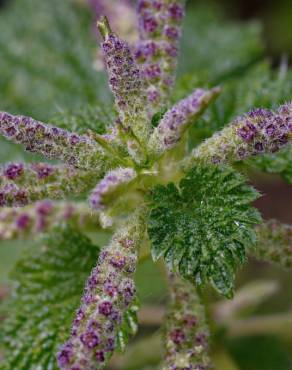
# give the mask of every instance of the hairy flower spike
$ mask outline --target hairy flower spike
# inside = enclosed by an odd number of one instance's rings
[[[245,115],[238,118],[220,132],[213,135],[192,152],[191,156],[184,161],[184,168],[190,168],[197,163],[223,163],[241,160],[256,155],[266,153],[274,153],[290,142],[292,138],[292,115],[287,114],[288,108],[292,106],[290,104],[280,107],[277,112],[261,108],[251,111]]]
[[[153,107],[155,112],[162,108],[166,103],[169,98],[169,95],[174,83],[174,75],[176,70],[179,45],[179,41],[181,33],[181,25],[184,15],[185,0],[139,0],[138,5],[139,26],[140,40],[137,44],[135,55],[137,62],[141,65],[143,72],[148,84],[147,92],[149,105]]]
[[[257,247],[253,253],[259,260],[263,260],[272,263],[274,263],[286,269],[292,269],[292,226],[290,225],[283,224],[276,220],[270,220],[267,222],[262,224],[257,227],[258,240]]]
[[[129,183],[135,179],[137,175],[134,169],[130,168],[122,168],[116,170],[110,171],[97,185],[92,194],[90,198],[90,203],[92,207],[97,210],[103,210],[108,202],[113,198],[114,193],[117,193],[123,189],[121,188],[126,188]]]
[[[138,35],[136,29],[136,16],[134,7],[130,0],[119,0],[118,2],[115,0],[88,0],[89,5],[93,12],[96,20],[102,15],[106,15],[113,27],[119,35],[121,35],[131,43],[137,42]],[[98,49],[97,58],[94,65],[97,70],[104,70],[104,63],[102,53]]]
[[[119,330],[123,324],[125,313],[132,308],[130,307],[134,304],[136,292],[133,276],[136,268],[137,258],[137,251],[143,237],[144,231],[143,221],[135,216],[128,220],[114,235],[109,245],[101,252],[97,266],[93,269],[87,282],[82,300],[82,304],[76,315],[72,328],[71,336],[68,342],[60,348],[58,355],[58,361],[60,369],[99,369],[103,368],[117,346],[118,339],[117,337]]]
[[[169,307],[166,324],[165,343],[166,344],[165,359],[163,370],[183,370],[187,369],[198,370],[206,370],[211,369],[211,365],[209,355],[209,348],[208,344],[209,332],[206,322],[205,311],[195,287],[186,281],[182,281],[178,276],[171,274],[169,279],[171,290],[170,302]]]
[[[218,95],[221,89],[217,88],[210,89],[212,90],[197,89],[189,96],[179,102],[165,114],[152,136],[149,143],[150,151],[156,154],[160,154],[173,147],[180,141],[190,124],[200,115]]]
[[[68,166],[60,166],[43,163],[21,164],[23,163],[12,163],[0,168],[0,207],[9,206],[24,206],[35,201],[47,198],[56,199],[60,199],[73,194],[78,194],[86,192],[92,188],[99,177],[95,171],[88,171],[80,170],[74,167]]]
[[[0,210],[0,240],[9,240],[35,236],[35,234],[51,231],[56,225],[58,225],[63,222],[69,223],[74,226],[87,231],[96,231],[99,227],[98,217],[90,212],[89,208],[84,204],[68,203],[70,202],[62,203],[46,200],[38,202],[34,205],[16,209],[6,208]]]
[[[107,20],[104,16],[98,23],[98,27],[103,39],[102,48],[106,65],[108,71],[110,87],[114,95],[116,104],[120,117],[121,123],[125,131],[130,131],[143,145],[147,141],[150,131],[150,124],[147,115],[146,108],[147,98],[146,100],[144,81],[132,55],[128,44],[111,31]]]
[[[88,169],[94,169],[102,171],[107,159],[101,147],[87,136],[75,134],[59,128],[51,126],[27,117],[21,116],[14,116],[8,113],[0,112],[0,133],[8,139],[17,143],[24,145],[26,150],[35,153],[39,153],[48,158],[54,158],[59,159],[73,166]]]

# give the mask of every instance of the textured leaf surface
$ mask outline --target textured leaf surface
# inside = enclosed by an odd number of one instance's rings
[[[53,115],[58,109],[78,107],[85,103],[95,103],[98,98],[102,100],[102,95],[107,96],[102,74],[97,73],[93,66],[98,45],[92,27],[92,16],[86,4],[75,0],[66,0],[62,1],[54,0],[16,0],[8,4],[0,14],[0,55],[1,109],[32,116],[45,120]]]
[[[241,74],[243,70],[261,56],[263,52],[263,44],[261,38],[261,25],[255,22],[241,24],[228,21],[222,17],[220,6],[201,5],[199,3],[189,7],[184,26],[184,31],[182,43],[182,57],[180,61],[180,72],[187,73],[185,72],[194,73],[204,77],[205,81],[214,82],[218,83],[225,79],[237,74]]]
[[[245,261],[245,250],[253,245],[255,241],[255,235],[253,225],[260,222],[260,217],[257,211],[249,204],[258,197],[258,193],[251,187],[245,184],[245,178],[229,167],[203,166],[193,168],[180,183],[178,188],[172,182],[165,187],[160,185],[154,189],[151,198],[151,210],[148,222],[148,230],[152,245],[152,253],[154,261],[163,256],[172,269],[177,269],[181,275],[199,285],[209,281],[218,292],[228,297],[232,296],[235,273],[239,265]]]
[[[23,258],[17,263],[12,276],[15,281],[15,294],[8,306],[8,317],[5,321],[3,337],[6,351],[2,369],[57,369],[55,355],[58,345],[64,341],[68,336],[75,311],[78,307],[85,280],[98,257],[99,248],[95,246],[84,236],[77,231],[70,228],[55,230],[41,245],[37,245],[27,252]]]
[[[108,128],[112,126],[116,117],[112,107],[110,106],[105,106],[87,105],[77,110],[65,111],[61,112],[53,117],[54,118],[49,121],[53,124],[64,129],[82,134],[86,133],[87,130],[91,130],[98,134],[104,134]]]

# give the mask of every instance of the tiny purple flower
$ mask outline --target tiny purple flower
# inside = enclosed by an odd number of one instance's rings
[[[41,201],[37,203],[36,207],[36,211],[39,215],[46,216],[51,214],[53,210],[53,203],[51,201],[47,200],[43,201]]]
[[[5,177],[10,180],[14,180],[18,178],[23,174],[23,170],[24,168],[23,164],[12,163],[14,164],[10,164],[5,168],[4,173]]]
[[[105,316],[107,316],[111,315],[113,308],[113,306],[111,302],[106,300],[99,304],[98,309],[99,313]]]
[[[54,171],[53,166],[50,165],[45,163],[36,163],[31,166],[32,170],[36,172],[39,179],[43,179],[49,177]]]
[[[148,33],[152,33],[156,31],[158,27],[158,23],[154,17],[153,16],[149,16],[144,19],[143,20],[143,27],[144,31]]]
[[[182,6],[178,4],[171,4],[168,9],[170,16],[174,21],[181,21],[184,15],[184,10]]]
[[[180,34],[180,32],[178,28],[173,26],[165,26],[164,32],[167,38],[169,38],[171,40],[177,40],[179,38]]]
[[[100,339],[93,330],[89,330],[82,334],[81,333],[80,339],[83,344],[88,348],[91,349],[95,347],[100,343]]]
[[[97,352],[96,350],[95,357],[98,362],[104,362],[105,360],[105,355],[104,351],[100,350],[98,350]]]
[[[175,344],[180,345],[184,342],[186,338],[184,333],[183,330],[179,329],[173,329],[175,330],[171,331],[169,335],[171,340],[175,343]]]
[[[150,79],[154,79],[160,77],[161,73],[161,69],[159,65],[157,64],[150,64],[152,65],[148,65],[145,69],[145,72],[146,76]]]
[[[60,350],[57,355],[57,359],[58,363],[61,368],[69,365],[70,362],[73,356],[72,346],[71,343],[67,343],[61,347]]]
[[[117,253],[111,257],[110,262],[112,266],[116,268],[121,269],[125,266],[126,262],[126,259],[121,253]]]
[[[27,228],[31,221],[31,217],[28,214],[24,213],[22,214],[21,214],[16,218],[15,223],[18,229],[23,230]]]

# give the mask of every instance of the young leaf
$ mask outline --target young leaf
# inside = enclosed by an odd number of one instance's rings
[[[172,183],[154,188],[150,201],[151,209],[148,222],[148,230],[152,245],[152,254],[154,261],[163,256],[171,269],[178,270],[181,275],[199,285],[210,282],[218,292],[228,297],[232,297],[235,273],[239,265],[245,261],[245,250],[255,243],[255,236],[253,225],[260,222],[259,213],[249,205],[258,197],[257,191],[246,184],[243,176],[226,166],[219,167],[215,166],[199,166],[193,168],[180,183],[178,187]]]
[[[57,369],[55,355],[59,344],[66,340],[75,311],[78,306],[84,283],[99,254],[99,248],[91,243],[89,239],[70,227],[64,229],[60,228],[55,230],[45,239],[41,245],[37,245],[27,252],[21,261],[16,265],[13,274],[13,278],[16,284],[15,293],[8,307],[8,317],[4,323],[3,339],[6,351],[2,369]]]

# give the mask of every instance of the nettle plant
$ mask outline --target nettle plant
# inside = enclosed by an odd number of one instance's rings
[[[19,262],[14,273],[16,282],[15,297],[9,308],[2,337],[6,347],[3,367],[9,369],[56,369],[55,351],[59,369],[78,370],[103,368],[116,350],[124,350],[129,338],[136,332],[139,303],[135,286],[134,276],[140,253],[143,257],[151,255],[154,261],[164,259],[169,282],[170,298],[164,333],[165,353],[163,369],[206,370],[212,368],[209,352],[209,334],[201,291],[204,286],[211,285],[221,295],[232,299],[236,272],[250,254],[262,260],[273,261],[285,267],[291,267],[291,228],[274,221],[262,222],[259,212],[251,205],[260,195],[237,169],[238,162],[267,153],[275,153],[292,141],[292,105],[287,103],[274,110],[257,108],[235,119],[220,131],[194,147],[190,138],[190,129],[221,92],[221,88],[197,89],[185,98],[173,104],[171,99],[174,82],[185,2],[181,0],[139,0],[137,7],[139,31],[130,46],[112,30],[106,17],[98,20],[98,28],[102,37],[101,52],[118,115],[114,122],[108,122],[107,132],[101,135],[97,126],[82,135],[23,116],[0,112],[0,132],[7,139],[23,145],[27,151],[65,162],[61,165],[52,163],[10,163],[2,167],[0,181],[0,203],[1,207],[0,230],[1,239],[21,238],[34,233],[46,233],[42,240],[42,247],[27,252],[27,257]],[[113,229],[113,236],[107,246],[100,249],[84,234],[96,231],[101,227]],[[90,269],[78,310],[78,297]],[[89,206],[81,201],[89,193]],[[96,266],[92,266],[93,259],[98,259]],[[71,332],[67,328],[72,319]]]

